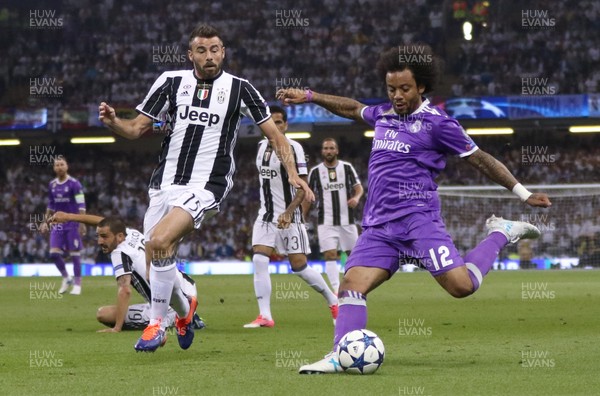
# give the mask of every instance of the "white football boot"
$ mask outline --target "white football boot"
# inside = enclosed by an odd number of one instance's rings
[[[341,373],[344,371],[340,365],[337,354],[334,350],[326,355],[323,359],[312,364],[301,366],[299,369],[299,374],[328,374]]]
[[[69,277],[65,278],[63,278],[61,286],[58,292],[60,294],[64,294],[73,284],[73,279]]]
[[[500,232],[507,237],[509,243],[515,243],[521,239],[534,239],[539,237],[541,233],[537,227],[527,222],[506,220],[501,217],[492,216],[486,220],[486,226],[488,230],[488,235],[493,232],[497,231]]]

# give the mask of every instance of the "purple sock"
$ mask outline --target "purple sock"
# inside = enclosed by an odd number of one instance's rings
[[[61,254],[59,253],[52,253],[51,252],[50,257],[54,262],[61,275],[64,279],[68,277],[68,273],[66,270],[65,262],[64,261]]]
[[[336,321],[333,350],[335,351],[340,340],[345,334],[351,331],[365,328],[367,321],[367,315],[366,296],[356,291],[345,290],[339,292],[338,300],[339,308],[338,316]]]
[[[81,283],[81,257],[78,255],[73,255],[72,257],[74,273],[74,285],[80,285]]]
[[[467,267],[469,275],[473,284],[473,293],[480,287],[484,277],[485,277],[490,270],[501,249],[509,243],[505,235],[499,232],[492,232],[473,249],[466,254],[464,258],[464,262]]]

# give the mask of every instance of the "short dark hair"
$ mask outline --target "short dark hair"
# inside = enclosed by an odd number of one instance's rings
[[[276,113],[277,113],[281,114],[284,122],[287,122],[288,119],[286,110],[283,108],[277,105],[271,105],[273,106],[269,106],[271,114]]]
[[[326,142],[331,141],[335,143],[336,147],[337,148],[339,149],[338,143],[337,143],[336,139],[335,139],[331,137],[326,137],[328,138],[323,139],[322,144]]]
[[[409,69],[412,73],[417,85],[425,87],[424,94],[433,90],[438,78],[439,70],[439,60],[433,53],[430,46],[423,44],[412,44],[410,45],[403,45],[394,47],[382,53],[376,65],[376,69],[378,74],[384,81],[388,72],[402,71]],[[409,52],[408,49],[414,49]],[[401,54],[401,47],[403,50]]]
[[[114,234],[122,233],[126,235],[126,227],[123,221],[119,217],[113,216],[109,216],[101,220],[97,225],[97,227],[104,227],[108,226],[111,232]]]
[[[188,44],[191,46],[191,42],[197,37],[206,38],[218,37],[223,43],[223,41],[218,30],[214,27],[210,25],[204,24],[199,24],[193,30],[190,35]]]
[[[64,161],[65,163],[69,163],[68,162],[65,156],[61,154],[57,155],[53,160],[53,164],[57,161]]]

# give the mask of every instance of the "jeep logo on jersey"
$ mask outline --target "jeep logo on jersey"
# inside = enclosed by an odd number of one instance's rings
[[[219,123],[220,119],[219,115],[214,113],[210,113],[200,108],[188,106],[185,106],[182,112],[179,113],[179,117],[182,121],[188,119],[193,122],[196,121],[201,124],[206,124],[210,127]]]
[[[330,191],[335,191],[343,189],[345,185],[343,184],[345,183],[329,183],[325,185],[324,185],[323,189],[327,191],[332,190]]]
[[[277,177],[278,176],[278,172],[276,170],[268,168],[265,168],[261,167],[260,172],[261,178],[268,178],[272,179]]]

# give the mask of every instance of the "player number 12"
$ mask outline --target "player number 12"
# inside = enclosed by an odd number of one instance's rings
[[[439,263],[435,253],[434,248],[429,249],[429,253],[431,258],[432,258],[433,264],[436,270],[440,270],[439,262],[441,262],[442,268],[453,264],[453,259],[448,259],[449,253],[450,255],[449,248],[444,245],[438,246]]]

